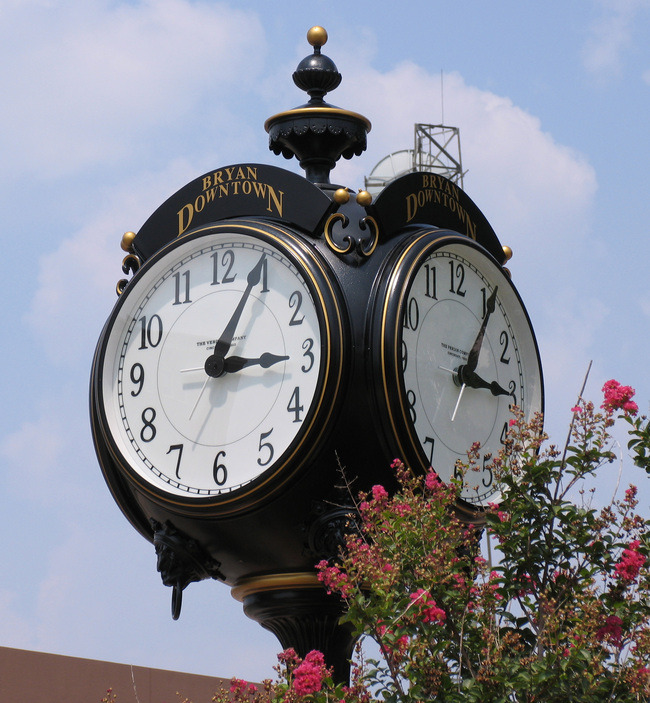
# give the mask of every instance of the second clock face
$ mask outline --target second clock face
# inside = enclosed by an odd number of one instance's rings
[[[488,255],[472,242],[458,237],[447,237],[422,246],[418,255],[396,269],[391,292],[399,301],[393,326],[388,325],[385,363],[394,369],[400,410],[393,403],[389,408],[406,454],[410,447],[416,447],[420,464],[432,466],[442,480],[448,482],[454,474],[457,460],[467,462],[467,451],[474,442],[480,443],[479,470],[467,472],[461,496],[466,502],[479,506],[497,498],[499,490],[491,468],[491,461],[502,449],[512,415],[511,406],[518,405],[527,419],[542,408],[542,383],[538,352],[528,317],[518,295],[503,270]],[[386,378],[390,394],[390,370]]]
[[[131,470],[160,492],[191,499],[215,497],[237,491],[276,466],[306,430],[320,406],[330,360],[329,322],[320,291],[309,269],[283,242],[239,227],[231,231],[224,227],[178,242],[128,286],[118,314],[112,320],[104,353],[100,395],[111,439]]]

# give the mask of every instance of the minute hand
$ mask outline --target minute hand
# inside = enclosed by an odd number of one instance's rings
[[[244,308],[253,287],[259,283],[263,266],[267,255],[263,254],[261,258],[247,276],[247,286],[243,293],[241,298],[226,327],[215,345],[213,355],[221,359],[224,359],[226,353],[229,349]]]
[[[459,371],[466,373],[471,373],[477,368],[479,356],[488,322],[491,315],[495,308],[495,302],[498,289],[498,286],[495,286],[494,290],[486,302],[486,311],[480,329],[468,356],[467,364],[460,367]],[[461,372],[461,381],[471,385],[463,378]]]

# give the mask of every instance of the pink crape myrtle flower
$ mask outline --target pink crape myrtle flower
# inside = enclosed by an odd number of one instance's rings
[[[293,672],[293,688],[297,695],[301,696],[315,693],[321,690],[323,682],[327,672],[325,665],[324,656],[319,650],[312,650],[307,654],[302,662]]]
[[[235,678],[231,678],[230,693],[241,696],[244,695],[251,695],[257,692],[257,687],[255,684],[249,683],[241,679]]]
[[[248,685],[246,681],[236,678],[231,679],[230,692],[234,694],[240,693],[244,693]]]
[[[632,398],[635,394],[635,390],[630,386],[623,386],[617,381],[612,379],[606,382],[602,389],[604,396],[604,401],[601,406],[605,410],[611,412],[621,410],[626,414],[635,415],[638,411],[638,406],[636,402],[632,401]]]
[[[623,581],[634,581],[638,576],[641,568],[645,563],[645,556],[638,551],[640,544],[640,540],[633,540],[623,552],[621,559],[615,566],[615,573],[618,578]]]
[[[622,634],[622,619],[614,614],[606,618],[605,624],[596,633],[596,637],[598,641],[605,641],[619,648],[623,647]]]
[[[321,560],[316,566],[318,572],[317,577],[325,586],[329,594],[336,592],[340,594],[344,599],[352,595],[353,589],[347,574],[342,571],[338,566],[330,566],[326,560]]]
[[[410,596],[411,601],[418,604],[419,609],[419,613],[424,623],[443,623],[446,619],[446,614],[444,610],[438,607],[435,601],[431,596],[428,591],[420,588]]]
[[[372,488],[373,497],[375,501],[380,501],[384,500],[388,498],[388,494],[385,488],[381,485],[374,485]]]
[[[438,487],[439,483],[437,476],[433,471],[429,471],[426,476],[425,483],[426,488],[431,491],[435,490]]]

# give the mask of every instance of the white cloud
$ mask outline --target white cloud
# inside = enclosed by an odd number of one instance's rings
[[[126,253],[120,247],[122,234],[129,229],[136,231],[157,206],[184,184],[198,175],[196,168],[185,161],[173,161],[163,172],[141,172],[112,189],[106,188],[103,208],[87,223],[67,238],[63,239],[56,250],[41,257],[38,269],[38,285],[26,316],[27,323],[38,338],[56,339],[61,330],[66,330],[66,345],[49,344],[44,347],[50,360],[70,368],[77,368],[80,363],[90,364],[91,355],[103,324],[116,300],[115,287],[118,280],[125,277],[120,265]]]
[[[0,33],[5,55],[11,55],[12,68],[0,74],[0,90],[4,97],[0,120],[0,146],[6,171],[40,178],[69,173],[90,165],[110,164],[138,152],[143,142],[157,134],[164,149],[164,129],[188,116],[212,124],[228,121],[227,108],[204,117],[199,104],[206,93],[232,92],[236,87],[250,86],[258,74],[266,44],[257,15],[221,4],[183,0],[147,0],[135,3],[90,3],[80,0],[63,3],[43,4],[38,12],[22,3],[6,10]]]
[[[635,24],[639,14],[650,8],[649,0],[597,0],[596,5],[600,10],[598,18],[592,23],[588,37],[583,48],[583,62],[587,70],[604,78],[608,78],[619,74],[622,68],[624,55],[633,43]]]
[[[65,432],[56,409],[51,407],[49,411],[45,411],[37,420],[25,422],[17,432],[4,438],[0,448],[0,453],[6,461],[5,474],[10,480],[10,486],[14,491],[28,494],[30,498],[42,500],[55,500],[60,478],[57,470],[65,444]]]
[[[487,217],[503,243],[510,245],[515,253],[514,268],[519,258],[530,258],[541,242],[547,247],[582,240],[588,231],[597,186],[595,172],[582,155],[558,143],[544,130],[538,118],[513,104],[511,100],[466,84],[458,73],[444,76],[446,124],[459,127],[464,166],[470,169],[465,179],[465,190]],[[345,177],[351,179],[345,185],[361,187],[364,177],[382,157],[401,149],[412,148],[414,123],[435,123],[439,120],[440,78],[411,63],[404,63],[383,74],[365,66],[356,66],[354,73],[339,90],[336,104],[374,116],[372,130],[368,135],[369,147],[367,156],[353,163],[339,162],[332,176],[338,183]]]

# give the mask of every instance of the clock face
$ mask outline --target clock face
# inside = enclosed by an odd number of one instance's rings
[[[429,234],[412,244],[393,271],[383,312],[384,339],[383,348],[384,387],[389,412],[406,459],[411,454],[424,470],[431,466],[445,483],[454,476],[456,460],[467,462],[467,452],[473,443],[480,442],[479,470],[466,472],[461,496],[463,500],[478,507],[499,498],[499,487],[494,479],[491,462],[502,448],[512,415],[511,406],[517,405],[528,419],[543,406],[542,376],[537,347],[527,315],[516,291],[501,267],[477,245],[465,238],[449,236],[435,239]]]
[[[151,259],[128,285],[109,323],[100,363],[98,399],[113,452],[132,478],[161,495],[188,502],[220,500],[249,489],[259,479],[274,476],[292,460],[312,430],[318,434],[326,423],[332,404],[323,402],[338,382],[336,373],[338,362],[331,333],[341,334],[334,299],[316,260],[291,235],[275,236],[273,229],[221,224],[201,229],[173,243]]]

